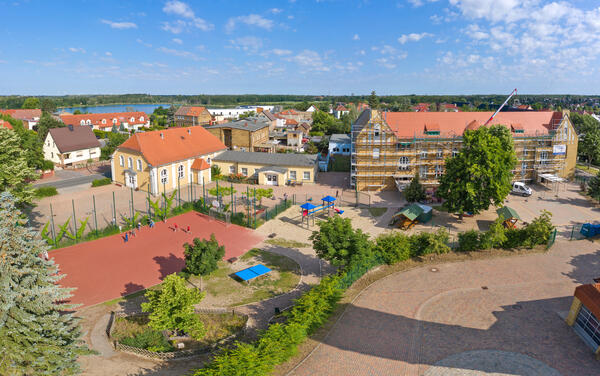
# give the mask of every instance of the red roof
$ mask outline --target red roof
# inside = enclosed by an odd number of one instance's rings
[[[32,120],[35,118],[40,118],[42,114],[41,109],[9,109],[7,110],[0,110],[0,114],[1,113],[9,115],[15,119],[22,120]]]
[[[425,112],[429,111],[429,108],[430,104],[428,103],[420,103],[416,105],[411,108],[417,112]]]
[[[287,125],[296,125],[299,123],[296,120],[292,119],[287,119],[286,122]]]
[[[99,127],[100,128],[107,128],[115,125],[118,127],[122,122],[130,125],[145,125],[149,120],[149,116],[144,112],[118,112],[116,113],[107,113],[85,114],[72,115],[68,114],[60,115],[61,120],[67,125],[88,125],[87,121],[90,120],[90,125]],[[130,121],[133,116],[134,121]],[[116,122],[112,121],[116,119]],[[83,120],[84,124],[81,123]]]
[[[575,295],[596,317],[600,317],[600,284],[589,284],[578,286],[575,290]]]
[[[207,111],[205,107],[199,106],[182,106],[176,111],[175,115],[184,116],[192,116],[196,117],[199,116],[206,111]]]
[[[227,149],[227,148],[217,137],[213,135],[202,126],[192,126],[194,127],[171,128],[166,130],[135,133],[117,149],[127,149],[140,152],[151,166],[158,166],[174,162],[202,156],[208,154]]]
[[[293,109],[289,109],[291,110],[286,110],[279,113],[281,115],[295,115],[299,114]]]
[[[4,127],[9,129],[13,129],[12,125],[7,121],[0,119],[0,127]]]
[[[493,112],[386,112],[382,114],[383,118],[398,138],[424,137],[426,129],[435,124],[439,125],[440,135],[453,136],[461,136],[465,129],[475,129],[486,122],[491,116]],[[562,118],[562,112],[499,112],[489,125],[500,124],[514,129],[513,125],[522,128],[526,134],[547,134],[554,124]]]
[[[200,158],[197,159],[196,158],[191,166],[191,169],[199,171],[208,169],[211,167],[210,166],[204,159]]]
[[[348,111],[343,105],[339,105],[336,107],[336,111]]]

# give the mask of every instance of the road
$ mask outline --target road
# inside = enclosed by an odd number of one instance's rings
[[[51,186],[58,188],[56,189],[66,188],[91,183],[93,180],[105,178],[106,176],[99,174],[93,174],[91,175],[84,175],[63,179],[37,183],[32,185],[36,188]]]

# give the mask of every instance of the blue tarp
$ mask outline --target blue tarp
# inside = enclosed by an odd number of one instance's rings
[[[329,196],[326,196],[321,199],[322,201],[330,203],[336,201],[336,198],[333,197],[328,195]]]
[[[311,210],[317,207],[318,206],[316,206],[312,204],[307,202],[307,203],[304,204],[300,206],[302,209],[307,210]]]
[[[233,274],[244,281],[247,281],[270,272],[272,270],[261,264],[259,264],[243,270],[242,270]]]

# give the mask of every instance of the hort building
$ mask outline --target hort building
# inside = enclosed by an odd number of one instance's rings
[[[492,116],[493,112],[384,112],[364,110],[353,125],[351,135],[351,184],[359,190],[385,190],[396,189],[403,190],[418,172],[422,183],[427,186],[436,187],[444,171],[445,159],[457,154],[462,146],[462,135],[467,130],[475,130],[481,126]],[[489,123],[506,126],[511,132],[518,162],[514,172],[514,181],[536,181],[541,174],[552,174],[562,177],[570,177],[574,173],[577,151],[578,138],[567,112],[501,112]]]
[[[566,321],[568,325],[573,327],[575,331],[599,358],[600,356],[600,283],[589,284],[578,286],[575,290],[573,301],[569,312]]]
[[[317,175],[317,155],[299,154],[226,151],[213,158],[213,165],[219,166],[222,175],[235,175],[239,174],[257,181],[261,185],[284,185],[289,182],[314,183]]]
[[[111,158],[112,179],[116,182],[135,189],[143,189],[154,195],[194,183],[203,184],[211,181],[210,167],[212,159],[219,153],[226,150],[226,146],[218,139],[201,126],[196,127],[172,128],[166,130],[136,133],[116,149]]]
[[[269,123],[261,119],[253,118],[240,120],[226,123],[211,125],[205,127],[209,132],[218,138],[231,150],[252,151],[258,151],[265,148],[272,149],[272,145],[268,145],[269,137]]]

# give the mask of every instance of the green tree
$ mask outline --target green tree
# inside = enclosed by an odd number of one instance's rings
[[[211,234],[210,240],[195,238],[192,244],[184,244],[185,265],[183,272],[195,275],[207,275],[209,274],[218,268],[218,261],[222,260],[225,254],[225,250],[224,246],[218,244],[214,234]]]
[[[375,91],[372,91],[370,97],[369,95],[368,103],[370,108],[374,110],[378,108],[379,106],[379,99]]]
[[[441,177],[437,195],[445,200],[443,206],[450,212],[459,213],[460,219],[462,219],[464,212],[476,213],[488,209],[491,204],[500,205],[511,190],[512,172],[516,164],[516,159],[512,137],[507,127],[496,125],[489,127],[481,127],[476,130],[466,130],[463,136],[463,147],[457,155],[446,160],[445,172]]]
[[[418,172],[405,189],[404,188],[404,192],[405,199],[409,202],[418,202],[424,200],[426,196],[425,188],[423,186],[420,182],[419,172]]]
[[[123,143],[129,138],[129,134],[119,133],[115,133],[111,132],[106,134],[108,141],[106,145],[101,149],[101,160],[109,160],[112,155],[118,146],[119,146]]]
[[[273,197],[273,189],[271,188],[265,189],[261,188],[257,188],[259,189],[256,189],[256,199],[259,200],[259,206],[262,206],[262,199],[265,198],[269,198]]]
[[[600,123],[588,115],[581,117],[582,122],[577,125],[578,132],[580,139],[578,146],[578,153],[586,158],[588,166],[589,167],[592,163],[600,160]],[[578,123],[574,123],[574,125]]]
[[[299,103],[294,104],[293,108],[299,111],[305,111],[312,105],[307,102],[308,101],[304,101]]]
[[[352,229],[350,218],[343,218],[338,216],[328,218],[326,221],[320,221],[317,223],[319,230],[313,232],[310,238],[313,243],[313,247],[320,258],[330,261],[334,266],[347,266],[352,262],[367,256],[372,252],[372,244],[369,240],[369,235],[363,232],[359,229]]]
[[[256,112],[254,111],[248,111],[239,115],[239,119],[244,119],[256,116]]]
[[[217,177],[221,176],[221,168],[217,165],[212,165],[211,168],[211,175],[213,178],[217,178]]]
[[[321,111],[314,111],[312,115],[313,122],[312,126],[311,131],[318,131],[326,133],[334,126],[336,120],[334,116],[325,112]]]
[[[149,312],[149,326],[156,330],[167,330],[179,332],[183,331],[196,339],[200,339],[204,336],[205,332],[204,326],[195,312],[194,305],[199,303],[203,299],[204,295],[194,288],[187,288],[185,280],[175,274],[169,274],[164,280],[160,290],[148,290],[145,295],[149,302],[141,304],[143,312]]]
[[[24,100],[21,108],[24,109],[38,109],[42,106],[40,106],[40,101],[38,98],[34,97],[30,97]]]
[[[43,113],[37,125],[37,131],[38,137],[42,143],[44,142],[48,132],[50,129],[57,128],[65,127],[66,125],[61,121],[55,118],[48,113]]]
[[[83,114],[82,113],[82,111],[78,109],[77,109],[72,113],[75,115]]]
[[[44,160],[43,150],[42,148],[43,144],[39,139],[35,131],[29,130],[25,128],[20,120],[14,119],[8,115],[0,115],[0,118],[10,123],[20,139],[20,148],[24,151],[28,166],[34,169],[50,169],[54,167],[52,163]],[[48,168],[50,163],[52,167]]]
[[[34,190],[28,182],[37,178],[38,176],[32,167],[28,166],[26,152],[21,149],[19,136],[12,130],[2,127],[0,130],[0,191],[7,191],[11,193],[19,204],[28,203],[32,202]]]
[[[37,237],[35,232],[26,226],[21,212],[15,208],[12,195],[4,191],[0,196],[0,374],[17,376],[36,375],[67,375],[79,373],[78,356],[87,353],[82,340],[78,321],[71,312],[74,306],[63,303],[71,296],[70,289],[61,288],[58,283],[65,275],[58,275],[58,266],[52,261],[46,261],[39,255],[48,250],[46,243]]]
[[[45,98],[41,100],[41,102],[40,106],[43,112],[49,113],[53,113],[56,109],[56,105],[52,99],[48,98]]]
[[[591,179],[590,180],[588,184],[588,194],[593,198],[600,201],[600,172],[599,170],[598,174]]]

